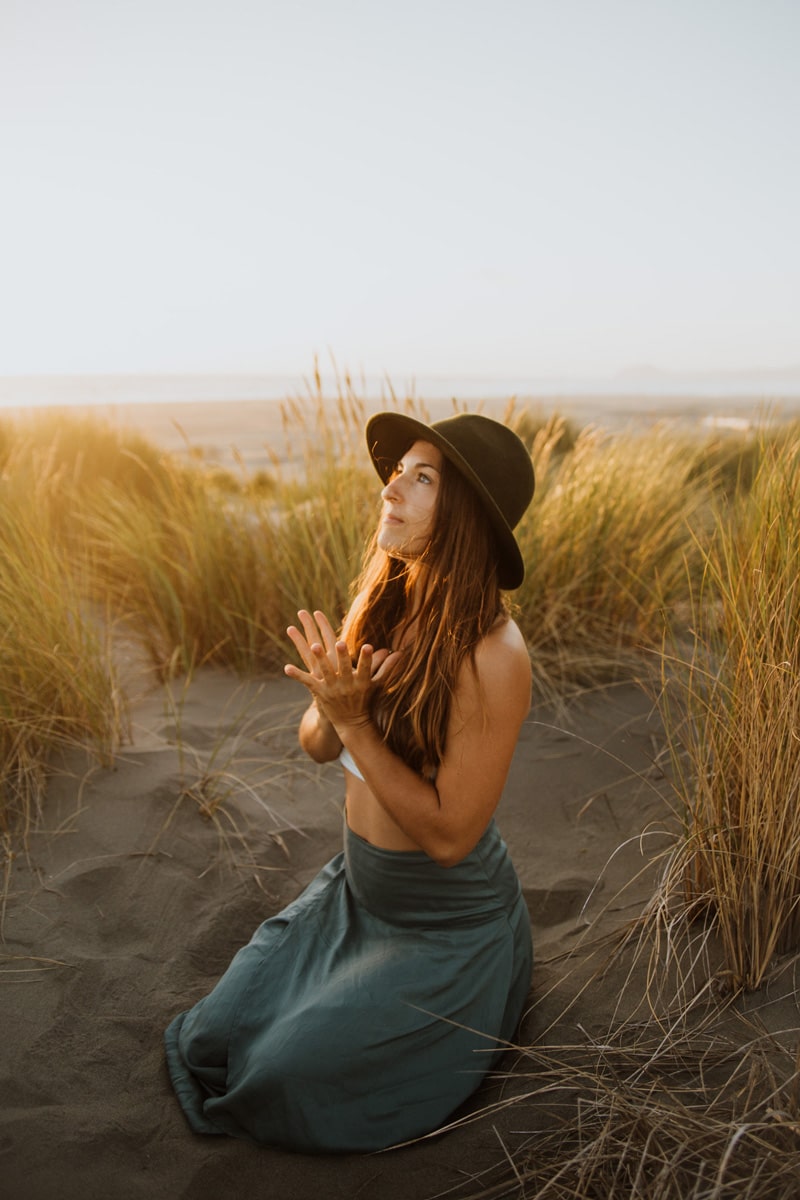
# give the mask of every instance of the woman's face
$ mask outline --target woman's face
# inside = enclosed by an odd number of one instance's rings
[[[418,557],[428,544],[433,528],[437,499],[441,481],[442,455],[436,447],[426,441],[417,441],[403,457],[382,492],[383,507],[378,530],[378,545],[392,557],[412,560]]]

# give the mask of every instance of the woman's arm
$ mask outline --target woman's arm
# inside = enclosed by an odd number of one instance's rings
[[[316,700],[313,700],[301,719],[298,736],[301,747],[313,760],[319,763],[329,762],[337,758],[342,748],[342,742],[333,725],[319,709]]]
[[[476,650],[474,669],[469,662],[462,666],[453,701],[445,753],[434,784],[421,778],[388,748],[368,714],[368,697],[374,684],[371,647],[364,647],[354,670],[343,643],[334,643],[338,661],[335,669],[321,642],[306,644],[304,658],[311,671],[306,676],[296,668],[286,668],[287,674],[304,682],[354,758],[376,800],[404,833],[443,867],[460,862],[477,844],[500,799],[520,729],[530,706],[531,669],[525,642],[515,624],[510,620],[493,631]]]
[[[433,784],[422,779],[387,748],[373,724],[342,724],[337,730],[353,756],[376,799],[403,831],[442,866],[451,866],[462,860],[476,846],[500,800],[521,726],[530,708],[531,669],[527,649],[515,625],[495,632],[477,649],[474,672],[470,663],[463,664],[454,697],[444,757]]]

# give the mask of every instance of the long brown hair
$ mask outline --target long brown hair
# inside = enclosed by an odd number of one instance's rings
[[[377,545],[377,531],[366,550],[361,574],[355,585],[357,598],[344,623],[342,635],[354,660],[363,644],[400,650],[402,657],[388,679],[373,695],[372,715],[389,745],[411,768],[428,774],[437,768],[443,758],[452,700],[459,672],[465,660],[473,661],[476,647],[507,608],[497,580],[497,570],[492,531],[478,495],[456,468],[444,458],[431,538],[421,555],[410,563],[390,556]]]

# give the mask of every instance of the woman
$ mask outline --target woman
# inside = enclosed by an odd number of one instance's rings
[[[209,996],[174,1021],[165,1035],[172,1082],[192,1128],[307,1151],[371,1151],[435,1130],[472,1093],[513,1034],[529,989],[532,959],[530,928],[519,884],[493,819],[530,699],[531,664],[521,635],[500,592],[520,585],[525,571],[513,531],[532,498],[535,477],[522,441],[503,425],[477,414],[461,414],[428,426],[406,415],[382,413],[367,422],[368,451],[383,482],[382,511],[353,602],[338,639],[325,613],[300,611],[300,627],[287,630],[305,669],[289,664],[284,672],[307,688],[312,700],[300,723],[300,743],[316,762],[341,761],[346,784],[344,847],[294,903],[259,928]]]

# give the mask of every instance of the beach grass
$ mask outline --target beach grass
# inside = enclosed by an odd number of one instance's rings
[[[628,1200],[632,1197],[649,1200],[794,1200],[800,1169],[800,1064],[791,1046],[743,1017],[731,1017],[723,1029],[714,1015],[690,1027],[677,1028],[668,1040],[655,1022],[625,1022],[592,1034],[579,1027],[573,1040],[557,1040],[567,1029],[556,1029],[539,1045],[523,1048],[508,1079],[516,1093],[464,1119],[484,1121],[513,1106],[516,1127],[529,1135],[510,1152],[505,1146],[494,1165],[451,1195],[460,1200],[487,1200],[518,1196],[534,1200]]]
[[[87,639],[100,636],[84,614],[101,610],[115,628],[136,639],[162,681],[212,662],[244,674],[278,669],[287,656],[285,629],[301,606],[323,608],[336,623],[346,611],[363,547],[376,519],[380,487],[362,449],[366,406],[348,376],[338,381],[336,395],[326,396],[318,373],[304,397],[286,401],[282,409],[283,445],[270,448],[270,471],[225,473],[198,452],[179,459],[161,452],[140,435],[113,428],[103,421],[59,412],[0,427],[0,453],[7,512],[24,512],[37,529],[21,535],[29,557],[17,556],[18,597],[35,594],[38,607],[50,605],[40,580],[59,578],[58,604],[69,604],[71,628]],[[726,511],[748,504],[763,456],[785,457],[791,438],[698,438],[664,428],[612,436],[596,429],[578,430],[556,414],[549,417],[510,404],[504,418],[530,445],[537,476],[536,497],[518,532],[528,571],[514,608],[531,651],[537,695],[554,697],[575,684],[585,686],[647,671],[647,657],[691,610],[699,587],[705,604],[716,581],[704,556],[723,525]],[[109,679],[108,648],[97,643],[80,655],[82,664],[97,663],[98,679]],[[428,420],[424,404],[391,398],[397,408]],[[112,723],[120,702],[111,684],[106,702]],[[42,681],[45,706],[62,703],[45,689]],[[13,490],[26,497],[24,506],[10,503]],[[88,695],[98,689],[87,679],[80,689]],[[28,695],[39,692],[27,674]],[[55,619],[54,593],[47,617]],[[42,561],[29,559],[35,546]]]
[[[698,468],[686,436],[663,429],[613,436],[596,429],[583,430],[567,454],[558,453],[563,442],[563,422],[556,417],[537,433],[532,450],[537,479],[536,501],[524,518],[518,534],[527,567],[525,582],[515,598],[521,624],[542,689],[560,691],[576,682],[591,686],[642,666],[642,649],[661,644],[667,613],[680,606],[686,595],[686,567],[698,558],[692,535],[710,501],[711,475]]]
[[[125,700],[120,691],[106,626],[89,604],[75,555],[68,559],[54,530],[48,496],[29,491],[28,480],[5,476],[0,487],[0,645],[0,830],[14,826],[27,833],[41,813],[48,771],[58,754],[77,746],[89,746],[101,761],[108,763],[126,728]]]
[[[222,664],[242,672],[270,665],[278,609],[272,569],[274,539],[266,507],[260,502],[249,504],[220,493],[201,470],[187,472],[184,467],[168,463],[147,499],[132,496],[106,483],[80,515],[82,534],[91,557],[93,594],[107,604],[144,649],[160,679],[165,680],[208,663]]]
[[[678,912],[688,927],[709,925],[724,955],[720,969],[732,990],[759,988],[777,959],[800,948],[800,523],[800,439],[763,444],[752,485],[718,504],[713,535],[701,549],[703,569],[700,581],[691,585],[691,640],[675,635],[664,650],[658,701],[672,754],[672,776],[685,831],[665,866],[663,881],[648,916],[664,930],[674,927]],[[656,940],[667,952],[673,941],[664,935]]]

